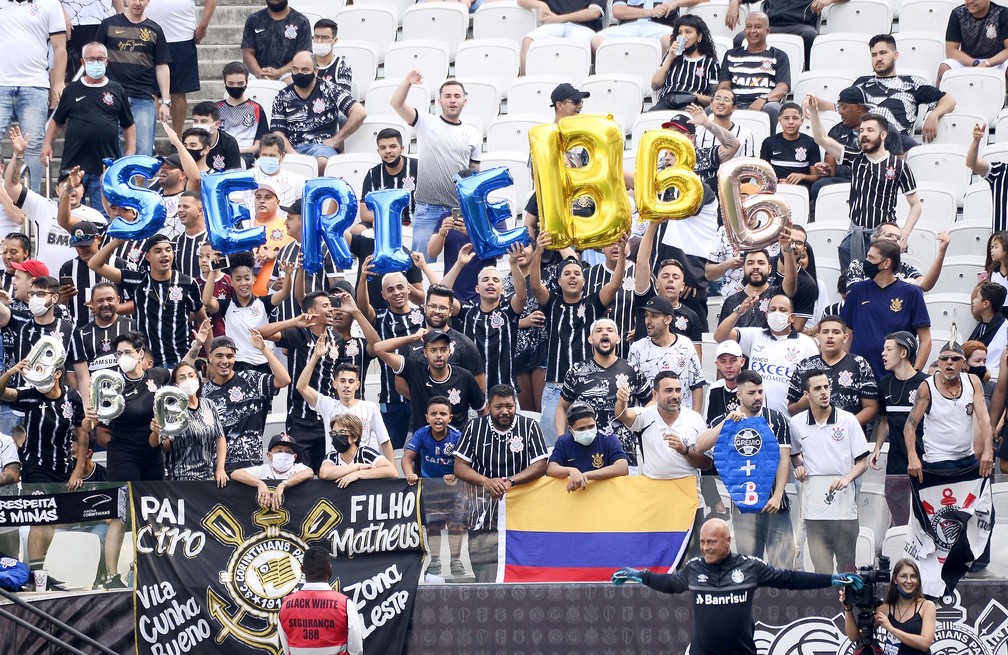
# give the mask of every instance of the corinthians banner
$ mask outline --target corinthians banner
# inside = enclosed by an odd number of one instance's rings
[[[363,617],[366,653],[401,653],[419,581],[422,552],[418,517],[419,491],[402,481],[359,481],[344,490],[330,482],[310,481],[286,491],[283,508],[278,511],[260,509],[253,488],[235,483],[219,490],[214,483],[130,483],[137,563],[135,600],[137,655],[219,655],[280,655],[281,649],[276,627],[282,600],[304,582],[300,566],[306,549],[314,542],[326,541],[332,549],[333,587],[348,596]]]

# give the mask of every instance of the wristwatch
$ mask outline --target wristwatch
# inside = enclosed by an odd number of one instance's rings
[[[974,59],[972,63],[973,68],[974,67],[977,67],[981,62],[981,60],[979,59]]]
[[[507,477],[506,479],[510,484],[512,487],[516,485],[515,484],[513,477]]]
[[[170,98],[166,99],[161,99],[160,101],[162,105],[171,107],[172,103]]]

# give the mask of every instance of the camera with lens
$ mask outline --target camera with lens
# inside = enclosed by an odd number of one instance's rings
[[[859,630],[859,638],[855,645],[854,655],[863,655],[882,652],[875,635],[875,610],[884,603],[885,587],[891,580],[890,558],[879,555],[876,566],[859,567],[857,573],[863,583],[863,587],[858,590],[848,587],[845,593],[845,603],[853,607],[857,626]]]

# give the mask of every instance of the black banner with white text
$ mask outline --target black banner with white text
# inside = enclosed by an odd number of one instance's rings
[[[401,481],[361,481],[341,490],[332,482],[310,481],[286,490],[280,511],[259,508],[254,488],[233,483],[219,490],[214,483],[131,483],[131,498],[137,554],[135,611],[137,655],[218,655],[278,655],[281,651],[276,629],[282,600],[304,583],[301,567],[304,551],[315,542],[326,542],[332,551],[333,587],[347,595],[363,618],[365,652],[401,654],[414,601],[423,557],[418,517],[419,490]]]

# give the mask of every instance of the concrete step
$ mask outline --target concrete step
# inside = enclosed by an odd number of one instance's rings
[[[236,23],[218,23],[216,15],[211,23],[203,40],[197,48],[201,48],[211,45],[233,45],[236,47],[240,47],[244,26],[244,21]]]
[[[257,5],[250,4],[247,0],[242,5],[226,6],[218,6],[215,11],[211,21],[211,25],[223,23],[226,24],[231,24],[235,23],[244,25],[246,18],[251,14],[265,7],[265,3]]]

